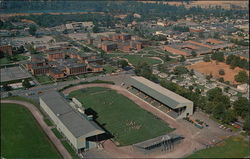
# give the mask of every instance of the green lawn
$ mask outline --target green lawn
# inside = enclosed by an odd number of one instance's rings
[[[107,88],[93,87],[75,91],[69,94],[70,97],[75,97],[82,103],[85,108],[91,108],[97,113],[97,117],[96,121],[100,124],[113,135],[115,140],[122,146],[129,145],[133,144],[156,137],[162,135],[166,134],[174,130],[167,125],[167,124],[155,116],[148,112],[142,109],[132,101],[126,97],[120,94],[113,90]]]
[[[62,79],[58,79],[58,81],[69,81],[77,79],[77,77],[73,76],[69,76],[67,77],[66,77]]]
[[[9,58],[6,57],[0,58],[0,63],[1,65],[5,64],[9,64],[15,62],[26,60],[29,58],[27,56],[23,56],[23,55],[18,54],[16,55],[15,55]]]
[[[105,74],[106,73],[110,73],[115,72],[116,69],[112,66],[107,64],[108,65],[104,65]]]
[[[60,154],[57,151],[45,134],[36,122],[31,113],[25,108],[19,105],[15,104],[1,104],[1,157],[8,158],[25,158],[23,159],[30,158],[61,158]]]
[[[49,120],[51,119],[48,119],[44,118],[44,122],[49,126],[53,126],[53,123]]]
[[[154,59],[147,57],[143,57],[136,55],[126,55],[124,56],[123,57],[128,59],[131,64],[135,66],[136,65],[141,62],[145,62],[149,64],[149,65],[158,64],[162,62],[159,60]]]
[[[50,129],[52,130],[55,135],[58,139],[62,139],[63,137],[61,133],[55,128]]]
[[[250,155],[249,143],[246,141],[242,139],[244,138],[237,136],[239,137],[231,137],[227,139],[223,142],[213,147],[199,151],[187,157],[188,158],[243,158]]]
[[[141,55],[120,55],[110,54],[107,56],[112,57],[119,57],[128,59],[128,60],[131,64],[135,66],[136,65],[140,62],[145,62],[149,64],[149,65],[158,64],[162,62],[159,60],[154,59],[144,56],[145,57],[141,57]]]
[[[67,141],[61,141],[61,142],[67,150],[71,155],[73,159],[80,159],[80,157],[78,157],[76,153],[73,149],[69,144]]]
[[[39,76],[35,76],[35,77],[40,84],[49,84],[54,83],[54,82],[51,77],[50,77],[46,75],[37,75]]]

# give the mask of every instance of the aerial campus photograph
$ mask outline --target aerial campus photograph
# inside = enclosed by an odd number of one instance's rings
[[[135,158],[250,158],[250,141],[249,62],[249,0],[222,1],[210,0],[98,0],[22,0],[16,1],[0,0],[0,89],[1,97],[0,101],[1,125],[1,159],[34,159]]]

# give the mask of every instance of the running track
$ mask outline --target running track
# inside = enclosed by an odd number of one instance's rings
[[[83,85],[79,85],[68,88],[62,91],[64,94],[68,94],[73,91],[89,87],[104,87],[109,88],[115,90],[119,93],[127,97],[138,105],[142,108],[150,112],[160,118],[167,123],[172,127],[176,128],[175,133],[181,135],[186,138],[180,143],[180,144],[176,146],[174,151],[166,153],[167,154],[154,154],[148,155],[140,154],[134,151],[133,152],[132,146],[118,147],[110,140],[105,141],[103,145],[105,150],[109,152],[112,156],[116,157],[127,158],[180,158],[187,155],[192,153],[197,149],[201,148],[201,145],[196,142],[193,138],[193,134],[186,128],[182,124],[175,120],[174,120],[164,113],[158,110],[157,108],[153,107],[148,103],[131,93],[127,90],[126,89],[116,85],[106,84],[81,84]]]

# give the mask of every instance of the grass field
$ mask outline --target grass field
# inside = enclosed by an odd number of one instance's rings
[[[166,134],[174,130],[165,123],[160,119],[148,112],[142,109],[132,101],[126,97],[120,94],[113,90],[107,88],[93,87],[75,91],[69,94],[70,97],[76,97],[83,105],[86,109],[89,108],[93,109],[97,114],[96,121],[100,124],[113,135],[115,140],[122,146],[134,144],[142,141]]]
[[[249,143],[246,142],[248,141],[244,141],[243,138],[238,136],[239,137],[231,137],[225,140],[224,142],[220,143],[214,147],[202,150],[195,153],[187,157],[188,158],[243,158],[250,155]]]
[[[36,122],[31,113],[25,108],[16,104],[1,104],[1,157],[8,158],[61,158],[60,155],[44,133],[43,134],[42,130]]]
[[[145,57],[141,57],[141,55],[127,55],[117,54],[119,55],[113,54],[108,54],[108,56],[113,57],[119,57],[128,59],[128,60],[131,64],[135,66],[140,62],[145,62],[149,64],[150,65],[161,63],[161,61],[159,60],[154,59],[144,56]]]
[[[39,76],[35,76],[35,77],[40,84],[50,84],[55,82],[51,79],[51,77],[44,75],[37,75]]]
[[[18,54],[13,56],[9,59],[5,57],[1,58],[0,59],[0,63],[1,65],[6,64],[7,64],[19,61],[26,60],[29,58],[26,56],[20,55]]]
[[[116,69],[112,66],[108,64],[104,65],[105,74],[106,73],[111,73],[115,72]]]
[[[122,56],[127,59],[128,59],[128,60],[131,64],[135,66],[141,62],[145,62],[149,64],[150,65],[158,64],[162,62],[159,60],[154,59],[147,57],[143,57],[136,55],[124,55],[126,56]]]

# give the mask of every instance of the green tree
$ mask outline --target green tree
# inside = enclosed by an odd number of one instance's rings
[[[209,80],[213,77],[211,73],[208,75],[206,75],[206,79]]]
[[[92,28],[93,33],[99,33],[100,32],[100,28],[96,25]]]
[[[12,90],[12,87],[6,84],[4,84],[2,88],[3,88],[4,91],[8,91]]]
[[[28,79],[25,79],[22,83],[23,87],[28,88],[32,87],[31,86],[31,84],[30,84]]]
[[[236,120],[236,116],[232,109],[228,109],[230,110],[226,110],[222,117],[222,122],[224,123],[228,123],[232,122]]]
[[[195,75],[194,70],[195,69],[191,69],[189,72],[190,77],[191,76]]]
[[[193,50],[192,49],[191,54],[194,58],[195,57],[197,56],[197,53]]]
[[[125,60],[119,60],[118,62],[118,66],[122,68],[126,68],[124,67],[128,66],[128,62]]]
[[[242,83],[247,83],[249,80],[249,78],[246,72],[247,71],[241,71],[236,75],[235,75],[234,79],[235,77],[235,81]]]
[[[224,69],[220,69],[219,71],[219,75],[225,75],[225,73]]]
[[[174,74],[178,75],[185,74],[189,72],[187,68],[183,66],[176,66],[174,69]]]
[[[164,61],[167,62],[171,60],[172,59],[168,56],[170,55],[165,55],[163,58]]]
[[[206,62],[210,62],[211,60],[209,55],[205,55],[203,58],[203,61]]]
[[[247,98],[243,97],[239,97],[234,103],[233,101],[233,107],[236,114],[237,115],[243,117],[244,117],[248,114],[249,106],[249,102]]]
[[[216,52],[211,55],[211,59],[215,60],[219,62],[224,62],[225,58],[224,60],[224,53],[222,52]]]
[[[182,55],[180,59],[180,62],[182,62],[186,61],[185,57]]]
[[[243,126],[243,130],[245,130],[249,136],[250,134],[250,115],[248,114],[245,119]]]
[[[222,95],[222,89],[217,87],[212,89],[211,89],[207,91],[207,96],[209,101],[212,101],[216,98]]]
[[[214,103],[214,108],[212,112],[213,116],[217,119],[222,119],[222,116],[224,116],[225,110],[226,110],[223,104],[221,103]]]
[[[225,87],[224,90],[226,92],[228,92],[230,88],[231,87]]]
[[[37,28],[35,25],[31,25],[29,28],[29,33],[33,36],[36,34]]]
[[[221,77],[217,80],[220,82],[224,82],[224,78],[222,77]]]

